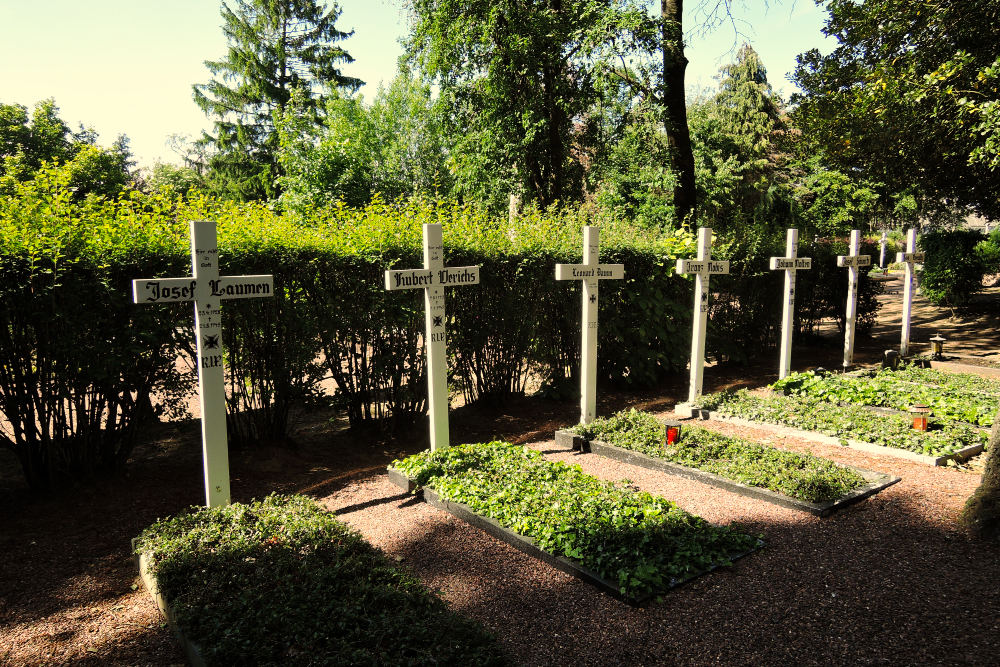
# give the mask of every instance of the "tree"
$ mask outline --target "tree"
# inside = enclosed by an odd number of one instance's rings
[[[59,117],[59,109],[52,98],[37,102],[29,118],[27,107],[0,103],[0,193],[14,191],[16,183],[31,180],[44,164],[62,165],[66,168],[74,195],[78,200],[89,194],[108,196],[117,195],[131,180],[132,159],[127,137],[120,135],[109,149],[97,146],[97,135],[95,131],[81,126],[77,133],[71,132],[68,125]]]
[[[618,65],[604,70],[630,86],[635,94],[643,97],[659,109],[669,148],[670,167],[674,175],[673,195],[675,223],[694,220],[697,216],[698,192],[696,181],[696,165],[689,126],[685,93],[685,78],[688,61],[684,52],[684,0],[660,0],[659,11],[651,10],[646,0],[622,0],[606,13],[605,24],[611,29],[605,45],[609,63],[617,60]],[[733,26],[734,34],[739,34],[733,12],[735,0],[700,0],[694,4],[697,31],[708,32],[727,22]]]
[[[930,202],[975,209],[987,218],[1000,218],[1000,156],[1000,58],[995,47],[1000,39],[1000,5],[994,0],[825,0],[830,13],[824,33],[836,36],[841,45],[826,57],[815,50],[801,55],[794,79],[804,92],[799,98],[798,123],[841,166],[883,184],[888,192],[908,192],[916,185]]]
[[[439,88],[448,134],[454,138],[450,159],[460,193],[498,209],[506,207],[509,194],[517,194],[544,207],[559,201],[578,199],[582,194],[583,173],[581,152],[576,149],[580,117],[595,99],[588,37],[596,30],[609,0],[543,0],[532,2],[513,0],[413,0],[414,24],[407,46],[409,60],[417,64],[421,73]]]
[[[451,189],[451,176],[447,169],[445,138],[429,87],[405,74],[399,74],[388,88],[380,87],[370,107],[366,107],[360,98],[347,97],[333,98],[328,101],[324,126],[318,129],[311,123],[308,114],[303,116],[294,102],[279,120],[282,205],[285,209],[303,211],[339,200],[351,206],[365,206],[377,194],[385,201],[407,196],[448,194]]]
[[[242,199],[275,198],[278,194],[279,165],[277,160],[278,138],[274,124],[274,114],[282,112],[290,101],[293,90],[301,90],[301,107],[315,114],[317,124],[328,94],[323,91],[355,90],[363,84],[360,80],[343,75],[338,66],[354,61],[350,54],[335,44],[353,34],[339,31],[334,25],[341,11],[335,3],[326,10],[318,0],[235,0],[234,9],[224,0],[221,11],[229,47],[225,58],[205,63],[214,77],[208,84],[194,84],[194,100],[214,120],[214,134],[205,133],[201,141],[216,151],[209,162],[223,189],[232,196]]]

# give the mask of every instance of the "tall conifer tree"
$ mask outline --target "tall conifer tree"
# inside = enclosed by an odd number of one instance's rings
[[[223,30],[229,45],[227,55],[221,60],[204,62],[214,77],[208,84],[194,84],[194,101],[215,121],[214,134],[205,133],[200,141],[216,150],[210,162],[214,184],[228,194],[241,199],[275,198],[278,194],[279,165],[277,158],[278,140],[273,114],[284,110],[296,88],[301,92],[303,109],[316,114],[318,123],[328,93],[340,90],[355,91],[364,82],[342,74],[340,67],[354,60],[338,43],[353,34],[340,31],[334,25],[341,12],[336,3],[326,6],[321,0],[231,0],[222,2]]]

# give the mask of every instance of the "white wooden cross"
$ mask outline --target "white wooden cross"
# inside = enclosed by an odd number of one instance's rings
[[[880,252],[879,269],[885,269],[886,266],[885,261],[885,257],[887,242],[887,232],[883,231],[881,235],[880,242]]]
[[[615,279],[620,280],[624,278],[624,267],[620,264],[599,264],[599,228],[594,226],[584,226],[583,231],[583,264],[556,264],[555,269],[556,280],[581,280],[583,286],[582,309],[581,370],[581,423],[588,424],[596,418],[597,337],[598,309],[598,281],[602,279]]]
[[[443,254],[442,225],[436,224],[423,224],[424,269],[390,270],[385,271],[386,290],[394,290],[423,288],[425,298],[425,347],[427,356],[428,406],[430,425],[430,447],[432,451],[449,446],[446,322],[444,287],[479,284],[479,266],[459,267],[444,267]]]
[[[770,270],[785,270],[784,283],[784,294],[779,369],[779,379],[785,378],[790,370],[791,342],[793,333],[796,271],[811,268],[811,258],[797,258],[798,229],[788,229],[786,239],[786,257],[770,257]]]
[[[897,253],[896,262],[905,263],[904,290],[903,294],[902,327],[900,351],[900,356],[905,357],[908,353],[910,338],[910,330],[913,295],[913,279],[914,263],[924,263],[925,253],[916,251],[916,229],[912,228],[907,231],[906,251]]]
[[[837,256],[837,266],[843,268],[849,268],[848,282],[848,293],[846,306],[844,355],[842,364],[845,369],[853,364],[854,341],[857,305],[857,296],[859,273],[859,268],[870,266],[872,258],[868,255],[860,255],[860,230],[852,230],[850,240],[850,250],[848,256]]]
[[[192,221],[190,225],[193,278],[133,279],[133,301],[143,304],[194,301],[202,432],[206,505],[211,508],[230,504],[230,490],[220,301],[224,299],[266,297],[273,296],[273,279],[271,275],[219,276],[216,224],[210,221]]]
[[[675,412],[681,416],[691,416],[691,410],[702,393],[704,358],[709,298],[709,278],[711,274],[729,274],[729,261],[711,260],[712,228],[699,228],[697,258],[693,260],[678,259],[676,265],[676,273],[681,275],[686,274],[695,274],[693,325],[690,364],[690,379],[688,401],[675,407]]]

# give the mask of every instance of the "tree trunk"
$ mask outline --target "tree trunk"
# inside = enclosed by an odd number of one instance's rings
[[[1000,410],[993,423],[989,441],[987,457],[980,485],[967,502],[960,518],[960,522],[973,537],[993,541],[1000,541],[1000,456],[996,453],[1000,447]]]
[[[677,179],[674,192],[675,220],[682,223],[689,216],[694,217],[696,213],[696,194],[693,156],[686,114],[685,87],[685,72],[688,61],[683,51],[683,0],[661,0],[663,76],[664,127],[670,148],[672,167]]]

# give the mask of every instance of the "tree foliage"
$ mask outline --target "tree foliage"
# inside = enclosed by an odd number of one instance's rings
[[[89,194],[112,196],[122,191],[131,179],[130,170],[133,164],[127,138],[121,134],[110,148],[98,147],[96,131],[82,127],[74,133],[59,116],[59,109],[51,98],[37,103],[29,116],[27,108],[18,104],[0,104],[0,194],[12,194],[16,189],[16,185],[31,180],[45,164],[62,165],[76,198],[83,198]]]
[[[431,82],[438,86],[448,133],[455,139],[450,158],[459,192],[470,198],[489,203],[494,208],[506,207],[508,194],[517,194],[544,207],[556,202],[578,200],[581,194],[584,158],[577,140],[582,129],[576,122],[595,100],[589,35],[596,30],[609,0],[548,0],[530,3],[510,0],[414,0],[415,24],[408,43],[408,56]]]
[[[385,202],[408,196],[449,194],[452,187],[451,175],[446,165],[447,143],[429,87],[404,73],[399,75],[388,88],[380,87],[369,107],[360,98],[338,97],[328,100],[324,125],[318,129],[296,104],[292,104],[279,122],[282,205],[289,209],[304,212],[311,208],[341,201],[351,206],[365,206],[378,194]]]
[[[356,90],[363,82],[341,74],[340,65],[354,61],[338,43],[351,35],[336,29],[335,23],[340,13],[338,5],[332,3],[328,9],[319,0],[237,0],[222,4],[223,30],[228,42],[228,54],[222,59],[205,63],[214,78],[209,83],[194,85],[194,100],[214,121],[214,134],[205,133],[201,141],[216,150],[210,161],[217,188],[241,200],[277,197],[280,172],[277,156],[278,139],[273,116],[286,108],[295,90],[300,91],[300,107],[320,116],[329,90]]]
[[[1000,37],[1000,6],[993,0],[824,0],[830,14],[824,32],[837,38],[841,44],[827,57],[814,50],[801,55],[794,79],[805,92],[799,100],[799,124],[838,164],[883,184],[889,192],[905,192],[917,184],[925,197],[933,201],[974,208],[987,217],[1000,217],[1000,201],[996,196],[1000,180],[1000,66],[996,45]]]

